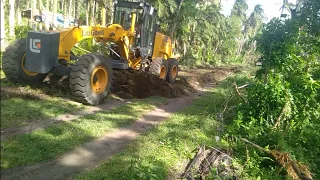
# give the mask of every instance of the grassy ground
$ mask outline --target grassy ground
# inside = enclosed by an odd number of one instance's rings
[[[8,99],[4,100],[1,100],[1,129],[12,127],[22,126],[26,125],[31,122],[36,120],[47,119],[45,118],[55,117],[62,114],[82,109],[83,107],[82,105],[76,104],[70,102],[64,101],[58,98],[53,98],[41,100],[28,100],[18,97]]]
[[[103,164],[96,168],[88,172],[84,172],[75,176],[74,179],[167,179],[165,178],[174,179],[178,178],[178,174],[182,173],[188,161],[194,154],[193,150],[202,144],[218,147],[223,147],[227,144],[223,141],[218,143],[214,138],[221,135],[221,122],[218,121],[216,115],[222,112],[225,106],[226,101],[230,95],[230,91],[232,91],[232,82],[235,81],[239,84],[244,84],[248,78],[248,74],[244,74],[229,78],[223,82],[212,92],[198,99],[189,107],[180,112],[173,115],[165,122],[159,126],[153,129],[148,133],[140,137],[132,143],[123,151],[114,156]],[[235,97],[227,106],[231,106],[239,102],[239,98]],[[232,111],[226,111],[225,114],[232,114]]]
[[[44,85],[37,87],[25,86],[13,84],[6,79],[2,75],[1,79],[1,129],[12,127],[22,126],[26,125],[31,122],[52,117],[55,117],[62,114],[82,109],[85,107],[79,103],[75,103],[71,100],[61,98],[65,92],[65,88],[60,87],[58,88],[53,86],[51,87]]]
[[[138,101],[132,103],[107,112],[100,112],[96,114],[85,116],[71,122],[61,123],[56,124],[42,130],[35,131],[28,135],[18,135],[2,143],[3,147],[1,154],[1,168],[11,168],[20,165],[26,165],[49,160],[86,142],[102,136],[107,132],[113,129],[130,124],[149,110],[153,109],[155,105],[164,103],[166,101],[161,98],[151,98],[146,100]]]
[[[86,108],[86,106],[76,102],[69,89],[69,86],[65,84],[59,84],[55,82],[50,84],[44,84],[29,86],[31,85],[24,85],[14,84],[10,82],[6,79],[4,74],[2,70],[1,71],[1,116],[1,129],[12,127],[25,126],[32,122],[39,120],[55,117],[63,114],[72,112]],[[110,95],[107,99],[116,99],[117,97]]]

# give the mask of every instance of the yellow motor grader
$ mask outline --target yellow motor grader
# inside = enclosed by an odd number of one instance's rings
[[[38,83],[43,81],[48,74],[56,74],[62,76],[68,76],[71,90],[74,96],[81,102],[86,104],[95,105],[102,103],[108,94],[113,76],[113,70],[137,70],[152,73],[169,82],[174,82],[178,73],[178,63],[177,59],[173,58],[173,52],[174,46],[170,37],[158,32],[159,24],[157,20],[157,12],[150,4],[143,2],[130,2],[120,1],[115,3],[114,20],[113,24],[109,24],[101,26],[76,26],[64,29],[53,31],[32,31],[28,32],[27,38],[17,40],[7,47],[3,54],[2,65],[3,70],[8,80],[15,83]],[[88,53],[76,58],[76,62],[71,61],[73,54],[71,50],[81,39],[94,38],[97,42],[102,43],[108,52],[107,54],[97,53]]]

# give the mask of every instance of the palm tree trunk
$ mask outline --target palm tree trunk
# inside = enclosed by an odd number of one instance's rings
[[[75,6],[74,13],[74,17],[77,21],[79,18],[79,5],[78,0],[75,0]]]
[[[220,41],[221,42],[219,39],[217,43],[214,51],[213,54],[217,54],[216,53],[220,45]]]
[[[61,7],[60,5],[60,9],[64,12],[64,5],[65,1],[64,3],[65,0],[61,0],[60,3]]]
[[[243,47],[244,42],[241,40],[241,42],[239,44],[238,53],[237,51],[237,56],[241,55],[241,54]]]
[[[174,38],[176,28],[178,21],[178,19],[182,5],[184,1],[185,0],[180,0],[180,2],[177,10],[175,16],[172,28],[170,34],[171,38]]]
[[[95,25],[95,14],[96,0],[93,0],[92,3],[92,10],[91,21],[90,25]]]
[[[22,23],[21,10],[20,0],[16,0],[16,11],[17,9],[16,13],[17,11],[16,17],[17,15],[17,24],[21,24]]]
[[[54,26],[56,26],[57,16],[58,2],[58,0],[53,0],[53,15],[52,19],[53,17],[53,22]]]
[[[105,5],[106,9],[106,23],[111,23],[112,21],[112,1],[108,0],[106,0],[106,7]]]
[[[49,11],[49,0],[46,0],[46,10]]]
[[[90,0],[87,4],[86,13],[86,26],[90,25],[89,24],[89,18],[90,4]]]
[[[37,16],[37,0],[32,0],[31,4],[32,12],[32,19],[36,14]],[[32,27],[33,29],[37,29],[37,24],[35,24],[31,19],[30,23],[31,21]]]
[[[72,11],[72,7],[71,9],[72,5],[72,0],[69,0],[69,6],[68,17],[67,15],[68,19],[68,24],[69,22],[69,20],[71,19],[72,13],[71,15]],[[69,24],[68,25],[69,27]]]
[[[12,37],[14,37],[14,33],[15,19],[15,7],[14,9],[15,0],[9,0],[10,9],[9,16],[9,35]]]
[[[101,25],[104,26],[106,25],[106,11],[105,7],[102,7],[101,10]]]
[[[56,14],[57,13],[58,5],[58,0],[52,0],[54,1],[53,4],[53,13]]]
[[[68,4],[67,0],[64,0],[64,5],[63,3],[64,9],[64,26],[65,28],[69,26],[68,11],[68,6],[67,8]]]
[[[1,17],[0,22],[1,20],[0,28],[0,32],[1,32],[0,36],[1,44],[1,49],[2,51],[5,47],[5,22],[4,24],[5,19],[4,15],[6,14],[4,12],[5,0],[0,0],[1,6],[0,4],[1,8],[0,6],[1,10],[0,8]]]

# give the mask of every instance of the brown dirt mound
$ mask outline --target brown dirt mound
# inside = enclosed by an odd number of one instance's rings
[[[126,99],[144,98],[152,96],[157,96],[169,98],[173,98],[188,94],[190,92],[194,92],[198,89],[202,89],[206,83],[216,83],[224,79],[238,69],[236,68],[229,68],[219,67],[217,68],[208,70],[194,69],[182,71],[178,72],[181,73],[174,83],[170,84],[163,80],[152,74],[136,71],[114,71],[114,77],[111,92],[117,96]],[[1,79],[1,100],[8,99],[16,96],[27,99],[43,99],[52,96],[74,99],[69,88],[69,81],[65,79],[62,83],[58,83],[59,78],[51,77],[49,82],[44,83],[37,85],[29,86],[13,85],[6,79]]]
[[[188,82],[184,78],[180,78],[176,83],[172,84],[167,83],[167,82],[155,75],[148,73],[136,71],[114,71],[114,77],[111,92],[117,95],[122,98],[144,98],[152,96],[159,96],[163,97],[170,98],[178,97],[187,93],[186,89],[191,89],[192,87],[186,83]]]
[[[144,98],[152,96],[157,96],[169,98],[180,97],[178,96],[184,95],[190,92],[194,92],[198,89],[203,87],[207,83],[216,83],[224,79],[234,72],[233,70],[228,68],[217,68],[203,74],[198,72],[194,73],[191,77],[185,76],[179,76],[175,82],[171,84],[168,83],[162,79],[155,75],[148,73],[136,71],[114,71],[114,77],[111,92],[116,95],[122,98]]]

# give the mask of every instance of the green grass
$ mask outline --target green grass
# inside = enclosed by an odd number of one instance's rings
[[[22,126],[26,125],[31,122],[36,120],[47,119],[45,118],[55,117],[62,114],[78,110],[83,109],[83,105],[72,103],[58,98],[50,97],[49,99],[39,100],[24,99],[19,97],[15,97],[10,99],[1,100],[1,129],[11,127]]]
[[[241,84],[246,83],[248,74],[227,79],[222,83],[212,92],[198,99],[190,106],[172,116],[168,120],[144,135],[139,137],[136,141],[127,146],[125,150],[117,154],[100,166],[90,171],[75,175],[73,179],[151,179],[176,179],[177,173],[182,173],[188,161],[194,154],[193,150],[202,144],[218,147],[223,147],[227,144],[223,141],[217,143],[214,136],[220,136],[218,128],[221,124],[216,119],[216,115],[222,111],[227,98],[232,90],[232,82],[235,81]],[[239,98],[236,98],[230,102],[229,107],[239,102]],[[230,113],[229,111],[226,115]]]
[[[0,70],[0,74],[1,80],[5,78],[6,77],[3,71],[4,70]]]
[[[56,85],[44,85],[36,87],[32,87],[28,85],[24,86],[18,84],[14,84],[10,82],[6,79],[4,74],[1,69],[1,86],[3,92],[1,94],[1,129],[12,127],[16,127],[28,125],[31,122],[44,119],[55,117],[59,115],[82,109],[85,107],[79,103],[60,98],[61,97],[71,97],[70,92],[65,88],[60,85],[54,86]]]
[[[86,142],[102,136],[107,132],[113,129],[130,124],[138,118],[142,116],[145,112],[154,108],[156,104],[164,103],[164,99],[160,98],[152,98],[142,101],[137,101],[127,105],[119,107],[107,112],[101,112],[92,115],[88,115],[73,121],[55,124],[43,130],[38,130],[33,132],[29,135],[18,135],[2,143],[4,150],[1,151],[1,168],[10,168],[21,165],[26,165],[49,160]]]

